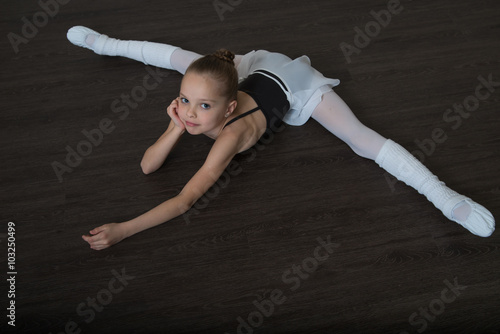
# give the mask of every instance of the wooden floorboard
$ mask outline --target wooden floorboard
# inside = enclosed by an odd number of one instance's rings
[[[340,43],[355,45],[356,27],[363,29],[393,1],[344,0],[210,1],[68,1],[27,1],[2,4],[0,145],[2,282],[7,279],[7,222],[16,223],[16,328],[7,325],[7,285],[2,285],[2,333],[491,333],[500,333],[500,238],[497,232],[489,238],[477,237],[450,221],[414,190],[392,180],[375,163],[355,155],[347,146],[312,120],[302,127],[289,126],[251,154],[240,154],[234,160],[241,169],[187,215],[142,233],[104,251],[91,251],[79,237],[100,224],[130,219],[177,194],[202,163],[213,142],[207,138],[185,136],[162,169],[146,177],[138,166],[143,153],[167,127],[166,106],[177,95],[182,75],[159,69],[162,81],[127,117],[112,112],[112,102],[133,90],[149,72],[146,65],[123,58],[103,57],[68,43],[65,32],[73,25],[84,25],[114,37],[167,43],[205,54],[223,46],[241,55],[256,48],[282,52],[293,58],[308,54],[314,66],[328,77],[339,78],[342,84],[336,89],[364,123],[421,156],[427,166],[452,188],[472,198],[500,217],[500,84],[490,87],[490,93],[468,117],[445,118],[450,108],[467,100],[484,80],[500,81],[500,2],[491,0],[400,1],[400,11],[347,60]],[[51,164],[65,161],[68,147],[75,149],[85,138],[82,131],[95,129],[103,119],[110,119],[115,127],[79,164],[59,180]],[[329,253],[322,248],[323,261],[310,261],[321,240],[333,242]],[[428,141],[439,128],[447,139],[430,147]],[[220,17],[214,7],[215,2],[232,7]],[[24,39],[16,51],[8,38],[14,34]],[[52,16],[45,15],[41,3],[51,4]],[[23,26],[38,19],[36,31]],[[118,283],[116,273],[125,273],[126,281]],[[299,265],[311,271],[294,272]],[[459,285],[453,294],[448,286]]]

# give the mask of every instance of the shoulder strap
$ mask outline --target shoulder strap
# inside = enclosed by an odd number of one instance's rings
[[[257,107],[240,115],[236,117],[227,123],[224,127],[224,128],[236,121],[254,112],[261,109],[259,108],[261,107]]]

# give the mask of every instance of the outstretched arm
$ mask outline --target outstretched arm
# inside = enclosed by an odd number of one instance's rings
[[[218,179],[222,174],[234,156],[239,150],[239,140],[230,134],[225,136],[221,135],[214,144],[204,164],[199,171],[195,174],[178,195],[166,201],[149,211],[129,221],[118,223],[107,224],[94,229],[90,231],[91,236],[82,236],[83,239],[89,243],[91,248],[97,250],[101,250],[119,242],[124,239],[142,231],[161,224],[187,212],[191,207]]]
[[[171,121],[168,128],[156,142],[146,150],[146,151],[141,162],[142,171],[146,174],[152,173],[159,169],[180,139],[185,130],[184,126],[177,115],[178,103],[178,98],[171,103],[172,104],[168,107],[167,112],[171,118]]]

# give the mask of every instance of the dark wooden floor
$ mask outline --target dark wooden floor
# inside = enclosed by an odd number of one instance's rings
[[[340,46],[342,42],[355,46],[355,27],[376,29],[371,11],[380,12],[390,3],[384,0],[234,1],[221,20],[212,1],[72,1],[50,8],[54,17],[46,16],[37,1],[11,1],[2,5],[1,159],[1,270],[3,283],[7,272],[7,222],[16,223],[16,328],[17,333],[390,333],[500,333],[500,256],[498,231],[489,238],[478,238],[445,218],[423,196],[401,183],[394,184],[374,162],[356,156],[348,147],[312,120],[302,127],[287,127],[253,155],[238,155],[239,175],[232,175],[222,189],[213,189],[207,203],[198,203],[199,210],[131,238],[100,253],[89,249],[79,236],[101,224],[127,220],[174,196],[203,162],[212,140],[186,136],[165,166],[154,175],[143,176],[138,165],[143,153],[167,127],[166,105],[177,95],[181,75],[162,70],[162,83],[126,115],[113,112],[112,104],[124,94],[138,93],[148,69],[145,65],[122,58],[101,57],[67,42],[66,30],[74,25],[84,25],[118,38],[165,42],[206,54],[222,46],[239,53],[262,48],[297,57],[307,53],[315,67],[327,76],[342,80],[337,90],[363,122],[414,152],[440,128],[447,138],[421,154],[429,168],[454,189],[478,201],[500,218],[500,91],[497,85],[468,117],[446,118],[454,104],[471,103],[481,78],[500,82],[500,3],[495,0],[401,1],[401,10],[384,28],[370,32],[374,37],[347,61]],[[54,160],[65,164],[67,149],[87,149],[82,131],[96,129],[104,118],[112,121],[114,128],[60,183],[52,166]],[[334,242],[330,255],[322,250],[320,263],[312,261],[320,238]],[[13,328],[6,325],[7,287],[2,283],[2,333]],[[17,54],[8,38],[18,34]],[[34,18],[39,26],[35,32],[27,26]],[[113,271],[127,275],[117,280]],[[459,290],[444,290],[457,283]]]

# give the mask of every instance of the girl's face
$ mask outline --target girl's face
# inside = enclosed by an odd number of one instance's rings
[[[189,72],[183,77],[180,90],[178,115],[189,133],[194,135],[201,134],[218,134],[222,127],[227,116],[231,114],[236,106],[236,101],[228,101],[228,99],[220,95],[218,83],[207,75]]]

